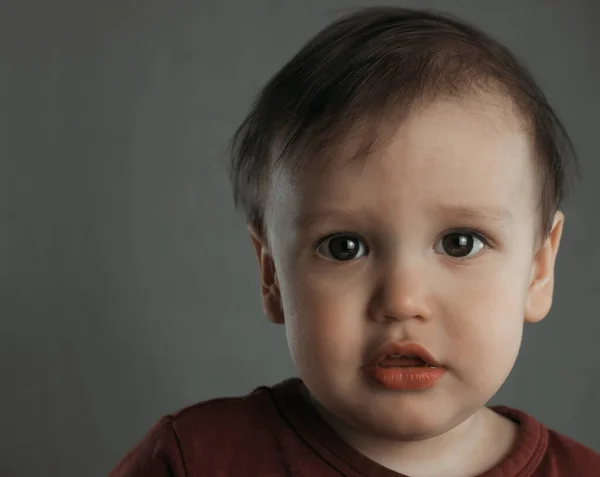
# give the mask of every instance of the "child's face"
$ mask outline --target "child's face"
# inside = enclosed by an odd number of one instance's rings
[[[255,237],[261,263],[265,308],[272,321],[285,323],[290,350],[300,376],[315,399],[337,420],[364,433],[412,440],[437,435],[458,425],[482,407],[504,382],[515,362],[520,345],[524,321],[538,321],[546,315],[551,303],[553,266],[562,228],[562,213],[556,215],[553,232],[541,249],[536,248],[537,200],[531,141],[505,107],[474,98],[434,103],[411,115],[400,127],[390,143],[366,162],[333,166],[327,172],[313,175],[309,171],[292,179],[284,170],[275,177],[267,219],[269,247]],[[427,349],[446,371],[433,387],[421,390],[389,390],[371,378],[364,370],[371,356],[382,345],[390,341],[417,343]]]

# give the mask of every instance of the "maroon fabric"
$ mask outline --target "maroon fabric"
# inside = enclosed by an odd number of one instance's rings
[[[200,403],[160,420],[137,446],[132,449],[111,473],[109,477],[238,477],[242,476],[359,477],[404,477],[369,459],[345,443],[322,419],[301,393],[303,383],[298,379],[290,379],[271,388],[262,387],[243,397],[217,399]],[[518,444],[510,455],[500,464],[479,477],[600,477],[600,455],[571,439],[550,430],[525,413],[504,407],[498,407],[494,410],[518,422],[521,428]]]

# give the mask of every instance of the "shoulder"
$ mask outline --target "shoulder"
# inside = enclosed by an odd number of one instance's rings
[[[600,476],[600,455],[590,448],[582,444],[571,438],[552,430],[548,429],[548,440],[547,457],[557,469],[571,472],[572,475],[585,476]]]
[[[179,445],[172,427],[172,418],[163,416],[145,435],[118,463],[108,477],[159,477],[170,476],[177,477],[186,475]]]
[[[271,388],[261,387],[244,396],[210,399],[187,407],[160,419],[134,447],[122,459],[110,475],[112,477],[178,477],[196,473],[203,475],[212,475],[239,454],[241,448],[246,452],[254,452],[276,444],[274,427],[282,427],[271,394]],[[234,472],[225,475],[239,475]]]
[[[277,414],[271,395],[270,388],[261,387],[244,396],[219,398],[203,401],[183,409],[173,414],[168,417],[179,440],[183,443],[194,441],[207,440],[211,441],[220,436],[233,434],[242,440],[246,435],[255,433],[257,429],[276,418]]]
[[[532,416],[522,411],[502,406],[495,406],[494,410],[518,423],[520,427],[520,435],[517,447],[513,451],[510,458],[505,462],[503,469],[507,475],[514,475],[519,474],[543,477],[575,476],[580,477],[600,477],[600,454],[573,439],[548,428]],[[521,473],[514,471],[517,467]]]

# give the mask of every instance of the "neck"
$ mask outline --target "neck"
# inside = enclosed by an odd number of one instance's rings
[[[464,477],[476,476],[490,469],[501,462],[513,448],[517,437],[518,427],[515,423],[484,407],[478,410],[461,423],[448,431],[430,438],[411,441],[390,440],[373,434],[367,434],[357,429],[347,426],[312,399],[319,413],[338,434],[341,438],[365,456],[387,468],[412,477],[427,477],[437,475]]]

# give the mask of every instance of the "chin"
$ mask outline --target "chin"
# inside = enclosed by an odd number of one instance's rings
[[[425,408],[415,409],[398,407],[382,414],[378,416],[372,416],[367,421],[373,429],[382,437],[389,439],[407,441],[422,440],[434,437],[443,433],[454,427],[455,423],[451,416],[442,414],[437,410],[433,410]]]
[[[372,433],[384,438],[391,440],[406,441],[414,441],[423,440],[435,437],[446,432],[454,427],[454,422],[443,419],[438,419],[437,416],[418,414],[408,414],[400,412],[390,418],[367,421]]]
[[[450,430],[465,420],[470,414],[463,409],[456,409],[451,406],[442,404],[433,393],[409,392],[391,393],[381,396],[365,405],[358,403],[349,403],[345,406],[345,412],[338,414],[340,418],[355,428],[359,428],[372,435],[390,440],[407,441],[423,440],[435,437]]]

